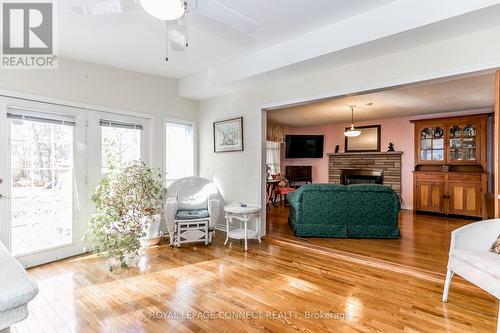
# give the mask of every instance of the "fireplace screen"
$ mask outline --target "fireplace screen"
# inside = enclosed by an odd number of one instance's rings
[[[373,169],[341,169],[341,184],[345,185],[356,184],[383,184],[383,170]]]

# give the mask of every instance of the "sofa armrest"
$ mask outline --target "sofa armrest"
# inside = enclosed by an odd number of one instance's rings
[[[290,192],[292,193],[288,193],[286,197],[287,201],[291,204],[290,205],[296,209],[298,209],[299,203],[299,197],[297,194],[297,192]]]
[[[500,234],[500,219],[495,219],[493,220],[489,220],[472,223],[455,230],[452,233],[451,239],[450,252],[456,249],[477,250],[484,251],[489,249]]]
[[[0,241],[0,267],[1,271],[0,278],[0,331],[2,332],[11,325],[24,319],[28,316],[27,304],[38,294],[38,286],[31,280],[26,271],[9,252]]]
[[[166,200],[165,209],[165,219],[167,230],[170,234],[174,231],[175,225],[175,217],[177,213],[178,207],[178,202],[176,198],[169,198]]]

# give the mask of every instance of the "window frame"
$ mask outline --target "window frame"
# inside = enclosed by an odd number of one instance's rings
[[[167,183],[177,180],[175,179],[169,179],[167,173],[167,147],[166,143],[167,131],[167,123],[171,123],[184,125],[188,125],[192,126],[193,158],[193,168],[192,172],[193,176],[199,176],[198,161],[198,136],[196,122],[192,120],[168,117],[164,117],[162,125],[163,127],[163,141],[162,145],[163,149],[163,173],[166,184]]]
[[[281,173],[282,168],[281,157],[283,152],[282,148],[282,144],[281,142],[267,141],[266,139],[266,145],[265,149],[266,155],[266,172],[267,170],[267,166],[271,165],[269,164],[267,160],[269,150],[277,151],[278,153],[278,163],[272,163],[275,165],[278,172],[277,174],[270,173],[270,175],[276,175]],[[277,146],[277,148],[270,148],[268,147],[268,143],[275,143]]]

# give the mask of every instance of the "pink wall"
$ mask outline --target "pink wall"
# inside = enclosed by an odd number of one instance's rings
[[[485,110],[476,110],[472,111],[466,111],[419,116],[384,119],[366,122],[357,122],[355,126],[376,125],[381,124],[381,151],[386,151],[390,141],[392,142],[396,151],[402,151],[402,208],[407,209],[413,209],[413,177],[412,173],[414,165],[414,129],[410,119],[418,119],[442,117],[448,117],[485,112]],[[284,149],[282,149],[281,164],[282,172],[287,165],[312,165],[313,182],[318,183],[328,183],[328,153],[333,153],[336,145],[340,145],[340,152],[344,152],[344,137],[343,133],[347,124],[331,124],[322,126],[294,128],[285,128],[285,134],[313,134],[325,136],[324,157],[320,159],[285,159],[284,154]]]
[[[402,118],[386,119],[369,122],[362,122],[356,123],[357,126],[374,125],[381,124],[381,151],[386,151],[390,141],[393,142],[396,151],[402,151],[402,204],[404,209],[412,209],[413,188],[412,173],[414,163],[413,148],[413,127],[408,116]],[[324,157],[317,159],[285,159],[283,151],[282,153],[281,166],[283,171],[287,165],[312,165],[313,182],[318,183],[328,183],[328,153],[333,153],[336,145],[340,145],[340,152],[344,152],[344,137],[343,133],[346,126],[345,124],[331,124],[322,126],[294,128],[285,128],[285,134],[313,134],[325,136],[324,149]]]

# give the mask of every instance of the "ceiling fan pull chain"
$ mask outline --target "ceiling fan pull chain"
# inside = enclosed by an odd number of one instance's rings
[[[166,25],[166,34],[165,47],[166,55],[166,59],[167,63],[169,61],[168,52],[168,48],[169,32],[169,28],[168,21],[165,21]]]
[[[189,46],[188,37],[188,17],[187,6],[187,2],[185,2],[186,10],[184,17],[184,21],[185,39],[185,47],[187,48]]]

